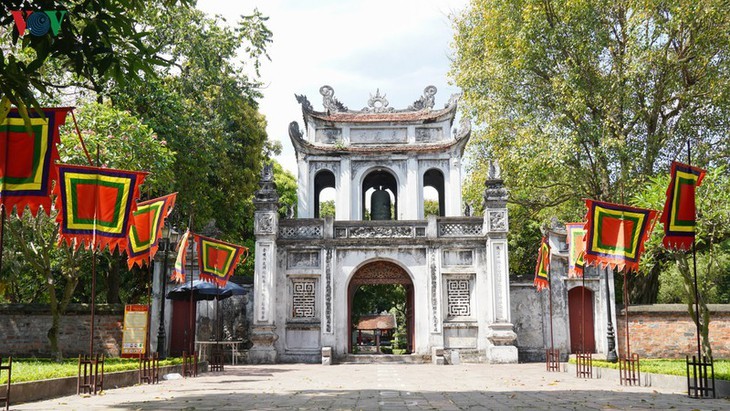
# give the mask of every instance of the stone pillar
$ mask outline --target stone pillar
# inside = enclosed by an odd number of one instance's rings
[[[399,211],[403,217],[398,216],[398,219],[411,220],[415,220],[419,218],[419,210],[421,216],[423,213],[423,193],[422,184],[420,184],[419,171],[417,159],[413,157],[409,157],[407,161],[406,180],[406,190],[402,198],[407,199],[399,207]]]
[[[314,214],[313,204],[314,192],[313,187],[310,187],[309,162],[305,158],[307,154],[301,153],[297,153],[298,171],[297,198],[298,198],[297,213],[297,218],[313,218]]]
[[[461,216],[462,214],[461,174],[461,158],[454,156],[449,161],[449,171],[445,185],[445,216]]]
[[[508,195],[501,178],[499,166],[494,161],[490,167],[484,195],[484,229],[487,236],[487,274],[492,290],[492,318],[488,318],[487,333],[487,358],[490,363],[518,363],[518,351],[515,345],[516,337],[510,317],[509,273],[507,236],[508,230],[508,214],[506,206]]]
[[[342,158],[340,161],[340,172],[338,177],[339,181],[339,187],[337,187],[336,202],[335,204],[336,208],[336,220],[352,220],[354,217],[351,204],[352,188],[351,162],[350,158]]]
[[[249,351],[249,362],[254,364],[269,363],[277,363],[277,352],[274,345],[277,339],[275,315],[276,249],[276,241],[278,230],[278,196],[274,181],[272,165],[266,165],[262,172],[262,177],[259,183],[260,189],[256,191],[253,202],[255,207],[254,232],[256,238],[255,253],[254,294],[254,318],[251,335],[253,345]]]

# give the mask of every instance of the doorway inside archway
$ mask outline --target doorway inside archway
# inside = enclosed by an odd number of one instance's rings
[[[367,264],[360,268],[351,279],[348,288],[348,312],[350,336],[348,340],[348,352],[368,354],[401,354],[414,352],[414,290],[412,280],[405,270],[396,264],[388,261],[376,261]]]

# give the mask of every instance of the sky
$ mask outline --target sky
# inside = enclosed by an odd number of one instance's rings
[[[437,86],[436,108],[442,108],[452,94],[460,91],[450,83],[447,74],[449,70],[453,32],[449,17],[467,7],[467,0],[199,0],[197,7],[212,16],[221,14],[230,24],[243,14],[250,14],[256,8],[269,18],[267,26],[273,33],[273,43],[267,48],[272,61],[265,61],[260,69],[263,85],[260,109],[267,119],[267,132],[270,139],[282,141],[283,151],[277,159],[284,167],[296,176],[296,160],[294,151],[288,136],[288,124],[292,121],[302,122],[301,109],[293,94],[305,94],[316,110],[322,110],[322,97],[319,92],[320,86],[329,85],[334,89],[335,97],[353,111],[367,106],[368,98],[379,90],[395,109],[404,109],[418,99],[427,85]]]

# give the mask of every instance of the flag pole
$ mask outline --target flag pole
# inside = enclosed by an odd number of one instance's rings
[[[90,246],[92,250],[92,280],[91,303],[91,308],[90,306],[91,314],[90,336],[89,347],[90,359],[92,358],[94,353],[93,344],[95,329],[94,325],[95,309],[96,281],[96,225],[99,205],[98,192],[98,185],[94,185],[95,194],[94,217],[92,234],[92,238]],[[100,149],[97,144],[96,151],[96,167],[99,167],[99,153]]]
[[[699,304],[699,296],[697,276],[696,240],[696,236],[692,236],[692,241],[693,274],[693,279],[695,307],[695,316],[698,360],[701,361],[702,357],[701,339],[700,335],[701,329],[700,325]],[[692,166],[691,155],[691,136],[687,141],[687,149],[688,165]],[[696,209],[693,217],[695,221],[695,233],[696,231]]]
[[[194,310],[194,299],[193,280],[194,270],[193,261],[195,257],[195,240],[193,235],[190,238],[191,251],[190,268],[190,289],[189,312],[189,327],[188,344],[190,355],[193,355],[194,351]],[[191,215],[189,223],[189,231],[192,227],[193,219]]]
[[[609,266],[610,265],[606,264],[605,269],[606,290],[606,294],[607,316],[607,354],[606,359],[608,362],[615,363],[618,359],[616,353],[615,347],[616,345],[615,341],[615,337],[612,320],[612,314],[610,296],[609,270]]]
[[[5,212],[6,212],[5,205],[0,203],[0,274],[2,274],[3,253],[4,251],[4,229],[6,217]]]

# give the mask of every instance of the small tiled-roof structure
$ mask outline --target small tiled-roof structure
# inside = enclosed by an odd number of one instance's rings
[[[359,330],[384,330],[395,329],[396,325],[395,316],[392,314],[382,314],[380,315],[365,315],[360,317],[360,320],[356,327]]]

